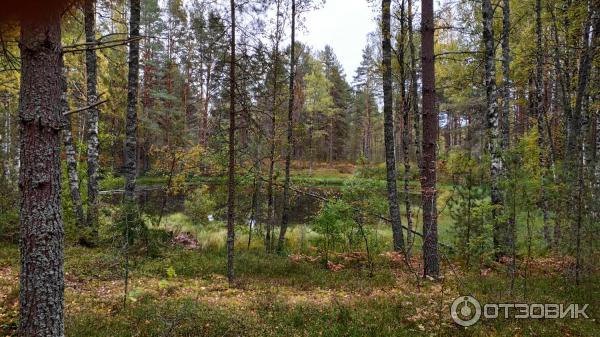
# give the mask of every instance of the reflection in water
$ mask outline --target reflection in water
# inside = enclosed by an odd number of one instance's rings
[[[308,222],[316,215],[320,208],[321,202],[320,200],[305,194],[297,193],[292,193],[290,220],[291,223],[304,223]],[[153,216],[157,216],[162,207],[165,196],[164,188],[156,187],[144,187],[137,191],[140,206],[143,212]],[[180,212],[184,212],[184,203],[187,192],[184,192],[177,195],[167,195],[164,209],[164,215]],[[212,192],[219,196],[223,196],[222,200],[217,200],[217,210],[215,210],[214,219],[225,220],[226,196],[223,192],[224,185],[212,184],[207,184]],[[238,212],[244,216],[249,216],[252,192],[251,188],[247,188],[243,192],[238,194]],[[311,187],[304,190],[307,192],[329,198],[339,194],[339,187]],[[276,218],[281,218],[282,206],[282,201],[283,195],[282,191],[275,190],[275,206]],[[119,193],[103,194],[103,201],[112,205],[116,205],[121,202],[122,197]],[[259,214],[262,216],[257,220],[264,222],[267,201],[265,192],[260,194],[260,205]]]

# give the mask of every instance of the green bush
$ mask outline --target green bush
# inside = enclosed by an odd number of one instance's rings
[[[334,250],[339,246],[346,246],[349,251],[352,242],[355,235],[354,230],[357,226],[353,218],[353,210],[351,205],[341,200],[335,200],[326,202],[313,222],[312,229],[317,233],[323,235],[319,239],[317,243],[327,261],[329,252]]]
[[[212,195],[210,194],[206,185],[202,185],[197,187],[184,202],[184,212],[191,220],[194,225],[208,225],[208,216],[214,213],[216,203]]]

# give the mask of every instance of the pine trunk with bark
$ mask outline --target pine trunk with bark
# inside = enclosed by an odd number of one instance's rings
[[[20,48],[21,52],[21,76],[19,113],[20,123],[20,155],[21,167],[19,184],[20,190],[20,258],[21,264],[19,300],[19,336],[29,337],[64,336],[64,231],[62,219],[61,196],[60,138],[63,121],[61,98],[63,92],[62,77],[61,25],[60,12],[39,13],[43,20],[21,20]]]
[[[436,201],[437,197],[436,180],[436,153],[439,123],[436,107],[435,75],[434,66],[434,21],[433,0],[422,0],[421,37],[422,42],[421,51],[423,94],[422,100],[423,114],[423,154],[421,166],[421,185],[423,217],[423,248],[424,276],[429,276],[435,278],[439,276],[438,236],[437,229],[437,212]]]
[[[288,112],[287,121],[287,138],[285,164],[285,175],[283,197],[283,210],[279,236],[277,250],[280,255],[283,251],[285,240],[285,235],[289,221],[290,205],[290,169],[293,146],[293,122],[294,100],[295,66],[296,66],[295,45],[296,4],[296,0],[292,0],[291,9],[291,40],[290,55],[289,90]]]
[[[95,31],[95,7],[94,0],[85,0],[84,5],[84,20],[87,48],[85,53],[86,61],[87,99],[87,103],[90,107],[87,112],[88,114],[88,131],[87,166],[88,179],[87,210],[86,224],[92,231],[93,241],[97,235],[98,227],[98,172],[99,166],[98,162],[99,150],[98,130],[99,112],[99,108],[93,105],[98,101],[97,84],[97,59],[96,52],[93,48],[96,42]]]
[[[391,223],[393,235],[393,247],[395,251],[404,251],[404,244],[399,204],[397,191],[396,180],[397,175],[396,170],[394,140],[394,126],[393,105],[391,55],[391,33],[390,28],[391,8],[391,0],[382,0],[382,40],[383,62],[383,92],[384,98],[383,102],[384,122],[384,138],[387,180],[387,193]]]
[[[410,253],[413,243],[413,224],[409,185],[411,164],[410,166],[409,146],[410,144],[410,127],[409,129],[410,116],[409,95],[407,95],[406,85],[405,48],[406,25],[405,2],[401,0],[401,15],[400,19],[401,23],[400,36],[400,40],[398,44],[398,53],[397,51],[400,79],[400,97],[401,109],[398,109],[400,115],[398,119],[402,124],[400,141],[404,168],[403,179],[404,183],[403,187],[404,199],[406,210],[407,226],[406,255],[410,257]]]

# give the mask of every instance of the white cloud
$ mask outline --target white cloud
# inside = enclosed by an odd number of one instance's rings
[[[377,26],[374,21],[375,16],[371,5],[365,0],[327,0],[322,8],[303,14],[306,28],[299,32],[298,40],[320,51],[328,43],[333,49],[344,69],[349,82],[360,63],[363,49],[367,41],[367,34],[376,30]]]

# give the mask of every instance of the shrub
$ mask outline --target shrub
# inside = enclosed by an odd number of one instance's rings
[[[208,216],[214,213],[216,203],[212,195],[210,194],[206,185],[201,185],[193,191],[184,203],[185,213],[191,220],[194,225],[204,225],[208,224]]]
[[[356,226],[353,216],[353,208],[347,203],[340,200],[333,200],[325,203],[313,223],[313,230],[317,233],[322,234],[322,239],[317,241],[321,250],[324,254],[326,261],[330,251],[335,250],[336,246],[345,244],[347,242],[352,242],[353,230]]]

